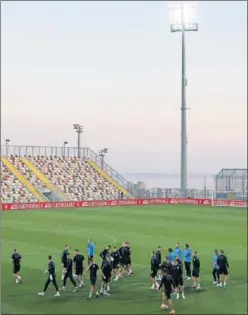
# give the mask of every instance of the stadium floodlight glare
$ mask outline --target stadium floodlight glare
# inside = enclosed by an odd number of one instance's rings
[[[198,27],[197,14],[196,5],[193,3],[181,3],[183,4],[178,4],[172,5],[169,7],[170,13],[170,24],[171,32],[192,31],[198,31]]]
[[[196,5],[191,3],[183,3],[169,6],[170,20],[170,29],[172,33],[177,32],[181,32],[182,50],[182,59],[181,82],[181,144],[181,193],[182,197],[187,197],[187,118],[186,113],[188,109],[186,105],[186,89],[187,83],[186,75],[185,40],[185,33],[189,31],[198,31],[198,24],[196,12]]]
[[[73,127],[77,133],[77,141],[78,157],[82,156],[81,155],[82,139],[82,134],[84,129],[82,125],[78,124],[73,124]]]

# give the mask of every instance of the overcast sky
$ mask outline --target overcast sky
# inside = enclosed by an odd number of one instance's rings
[[[180,34],[171,34],[169,29],[168,2],[71,2],[1,2],[2,32],[1,45],[2,61],[2,140],[9,138],[12,144],[41,145],[61,145],[65,139],[72,146],[76,146],[76,135],[72,127],[73,122],[84,125],[83,144],[95,150],[105,147],[109,148],[108,163],[121,172],[156,172],[165,171],[178,173],[180,169],[180,85],[181,57]],[[247,154],[247,2],[230,2],[202,2],[198,4],[199,32],[187,33],[187,105],[192,109],[188,113],[188,163],[189,173],[217,173],[222,167],[239,168],[246,167]]]

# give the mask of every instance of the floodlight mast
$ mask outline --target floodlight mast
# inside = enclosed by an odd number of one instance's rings
[[[77,134],[77,142],[78,156],[80,159],[81,155],[82,139],[83,127],[83,126],[79,124],[73,124],[73,128],[74,128]]]
[[[104,149],[99,150],[99,155],[101,158],[101,168],[104,169],[104,159],[105,155],[108,153],[108,148],[104,148]]]
[[[198,24],[196,20],[193,15],[195,7],[191,4],[181,4],[179,5],[175,5],[170,7],[171,18],[170,27],[172,33],[177,32],[181,32],[182,52],[181,77],[181,140],[181,188],[181,194],[183,197],[187,197],[187,134],[187,119],[186,112],[188,109],[186,103],[186,88],[187,84],[186,73],[186,63],[185,40],[185,32],[190,31],[198,31]]]

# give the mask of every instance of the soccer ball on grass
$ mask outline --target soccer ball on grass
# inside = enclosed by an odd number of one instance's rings
[[[168,308],[168,306],[166,304],[162,303],[161,306],[162,311],[163,310],[167,310]]]

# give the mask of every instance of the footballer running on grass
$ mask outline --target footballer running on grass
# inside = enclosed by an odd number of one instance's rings
[[[13,266],[13,275],[15,279],[16,283],[17,284],[22,283],[23,279],[19,274],[21,267],[21,260],[22,258],[20,254],[18,253],[17,253],[16,249],[14,249],[11,257]]]
[[[61,258],[62,271],[61,280],[63,281],[65,273],[66,273],[67,265],[67,256],[69,248],[69,245],[65,245],[65,246],[62,253]]]
[[[97,275],[99,268],[99,267],[95,262],[93,257],[90,261],[90,266],[89,264],[88,270],[90,274],[90,284],[91,284],[89,296],[86,298],[89,300],[91,300],[92,296],[93,295],[95,294],[98,299],[99,297],[99,293],[97,287]]]
[[[66,282],[68,278],[69,278],[74,287],[73,293],[78,291],[78,289],[77,285],[73,277],[73,260],[71,258],[69,253],[67,253],[67,266],[63,281],[63,285],[61,289],[63,291],[65,291],[66,287]]]
[[[157,274],[157,273],[159,269],[158,260],[157,262],[156,256],[154,251],[152,251],[151,254],[151,270],[150,274],[152,285],[150,289],[154,290],[159,288],[159,285],[156,280]]]
[[[175,286],[175,284],[171,275],[168,274],[166,269],[164,269],[163,272],[163,276],[160,284],[158,290],[160,293],[161,288],[164,287],[164,290],[162,294],[162,300],[161,309],[166,310],[169,308],[170,308],[170,310],[169,314],[175,314],[175,311],[174,306],[171,299],[171,295]],[[169,306],[165,303],[168,301]]]
[[[112,268],[110,260],[111,259],[110,255],[108,255],[103,263],[101,267],[102,275],[102,284],[100,292],[102,295],[107,296],[109,295],[110,288],[109,284],[111,280],[112,272]]]
[[[48,257],[48,268],[46,272],[45,270],[45,274],[49,273],[48,274],[48,277],[43,290],[43,291],[37,294],[40,296],[44,296],[46,291],[47,291],[49,284],[52,282],[56,290],[55,298],[56,297],[60,296],[60,295],[58,287],[56,280],[56,269],[55,264],[52,260],[52,256],[50,254]]]

